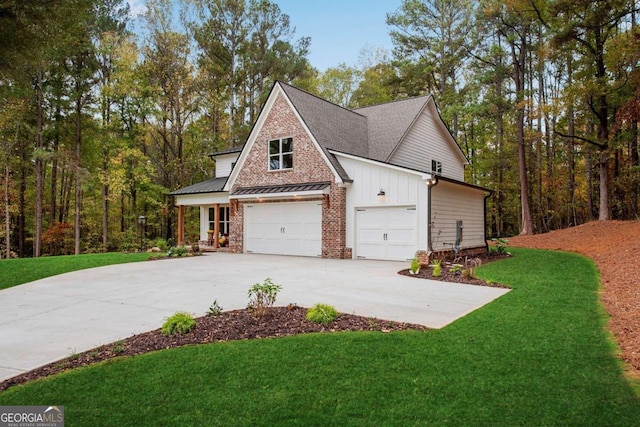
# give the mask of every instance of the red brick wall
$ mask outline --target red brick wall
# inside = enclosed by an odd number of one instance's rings
[[[345,221],[346,191],[335,183],[334,175],[317,148],[290,107],[285,98],[280,94],[275,101],[234,183],[231,193],[238,187],[245,187],[329,181],[331,184],[329,197],[324,197],[322,227],[322,256],[328,258],[345,258]],[[273,172],[268,170],[268,141],[275,138],[293,137],[293,169]],[[243,202],[233,201],[230,205],[230,250],[234,252],[243,252],[243,241],[244,209]]]

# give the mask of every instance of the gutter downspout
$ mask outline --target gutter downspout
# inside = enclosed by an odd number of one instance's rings
[[[432,175],[432,177],[427,181],[428,185],[428,251],[433,253],[432,238],[432,200],[431,194],[432,196],[432,190],[438,183],[438,175]],[[485,210],[486,208],[486,198],[485,200]]]

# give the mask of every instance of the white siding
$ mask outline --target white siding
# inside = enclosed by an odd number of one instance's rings
[[[228,192],[221,192],[217,193],[210,193],[188,194],[179,195],[175,197],[175,206],[183,205],[187,206],[208,205],[212,205],[218,203],[225,204],[229,204],[229,199]]]
[[[231,173],[233,163],[236,162],[238,157],[240,153],[233,153],[221,155],[215,157],[216,164],[215,173],[215,178],[224,177],[228,177]]]
[[[464,186],[443,181],[439,181],[432,189],[431,203],[432,207],[433,238],[432,242],[434,250],[452,249],[456,239],[456,220],[463,220],[463,238],[461,242],[461,248],[468,248],[485,246],[484,213],[484,200],[485,192]]]
[[[417,215],[417,250],[427,250],[427,224],[428,220],[427,209],[427,187],[424,178],[421,174],[404,171],[388,166],[341,155],[336,153],[340,163],[354,182],[347,188],[346,197],[346,247],[356,248],[356,209],[363,207],[416,207]],[[385,200],[381,201],[377,195],[381,189],[385,191]]]
[[[433,101],[431,101],[422,112],[397,149],[392,155],[389,161],[390,163],[430,172],[432,159],[442,162],[442,175],[460,181],[464,181],[464,165],[466,161],[442,122],[433,105]]]

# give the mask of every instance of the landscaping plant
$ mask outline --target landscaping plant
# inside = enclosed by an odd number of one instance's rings
[[[411,273],[414,274],[418,274],[420,270],[420,264],[418,259],[415,255],[411,262],[410,269]]]
[[[185,256],[188,254],[188,250],[186,246],[174,246],[169,248],[167,252],[167,256],[172,257],[180,257]]]
[[[278,293],[281,289],[281,285],[274,284],[270,278],[266,278],[263,283],[255,283],[248,291],[249,302],[248,307],[253,310],[256,317],[262,317],[267,313],[268,308],[272,307],[275,302]]]
[[[323,324],[327,324],[335,321],[338,316],[338,312],[333,306],[326,304],[321,303],[317,303],[307,311],[306,319],[313,322]]]
[[[217,316],[223,313],[223,307],[218,303],[216,298],[211,305],[208,310],[208,314],[212,316]]]
[[[500,255],[506,254],[507,255],[512,255],[506,249],[506,248],[508,244],[508,239],[500,238],[493,238],[491,239],[495,246],[495,252]]]
[[[432,277],[440,277],[442,273],[442,261],[439,259],[434,259],[432,263],[433,270],[432,273]]]
[[[196,325],[196,323],[192,315],[186,312],[177,312],[166,320],[162,327],[162,333],[166,335],[185,334],[191,331]]]

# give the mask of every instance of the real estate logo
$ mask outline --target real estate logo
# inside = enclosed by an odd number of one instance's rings
[[[64,427],[64,406],[0,406],[0,427]]]

